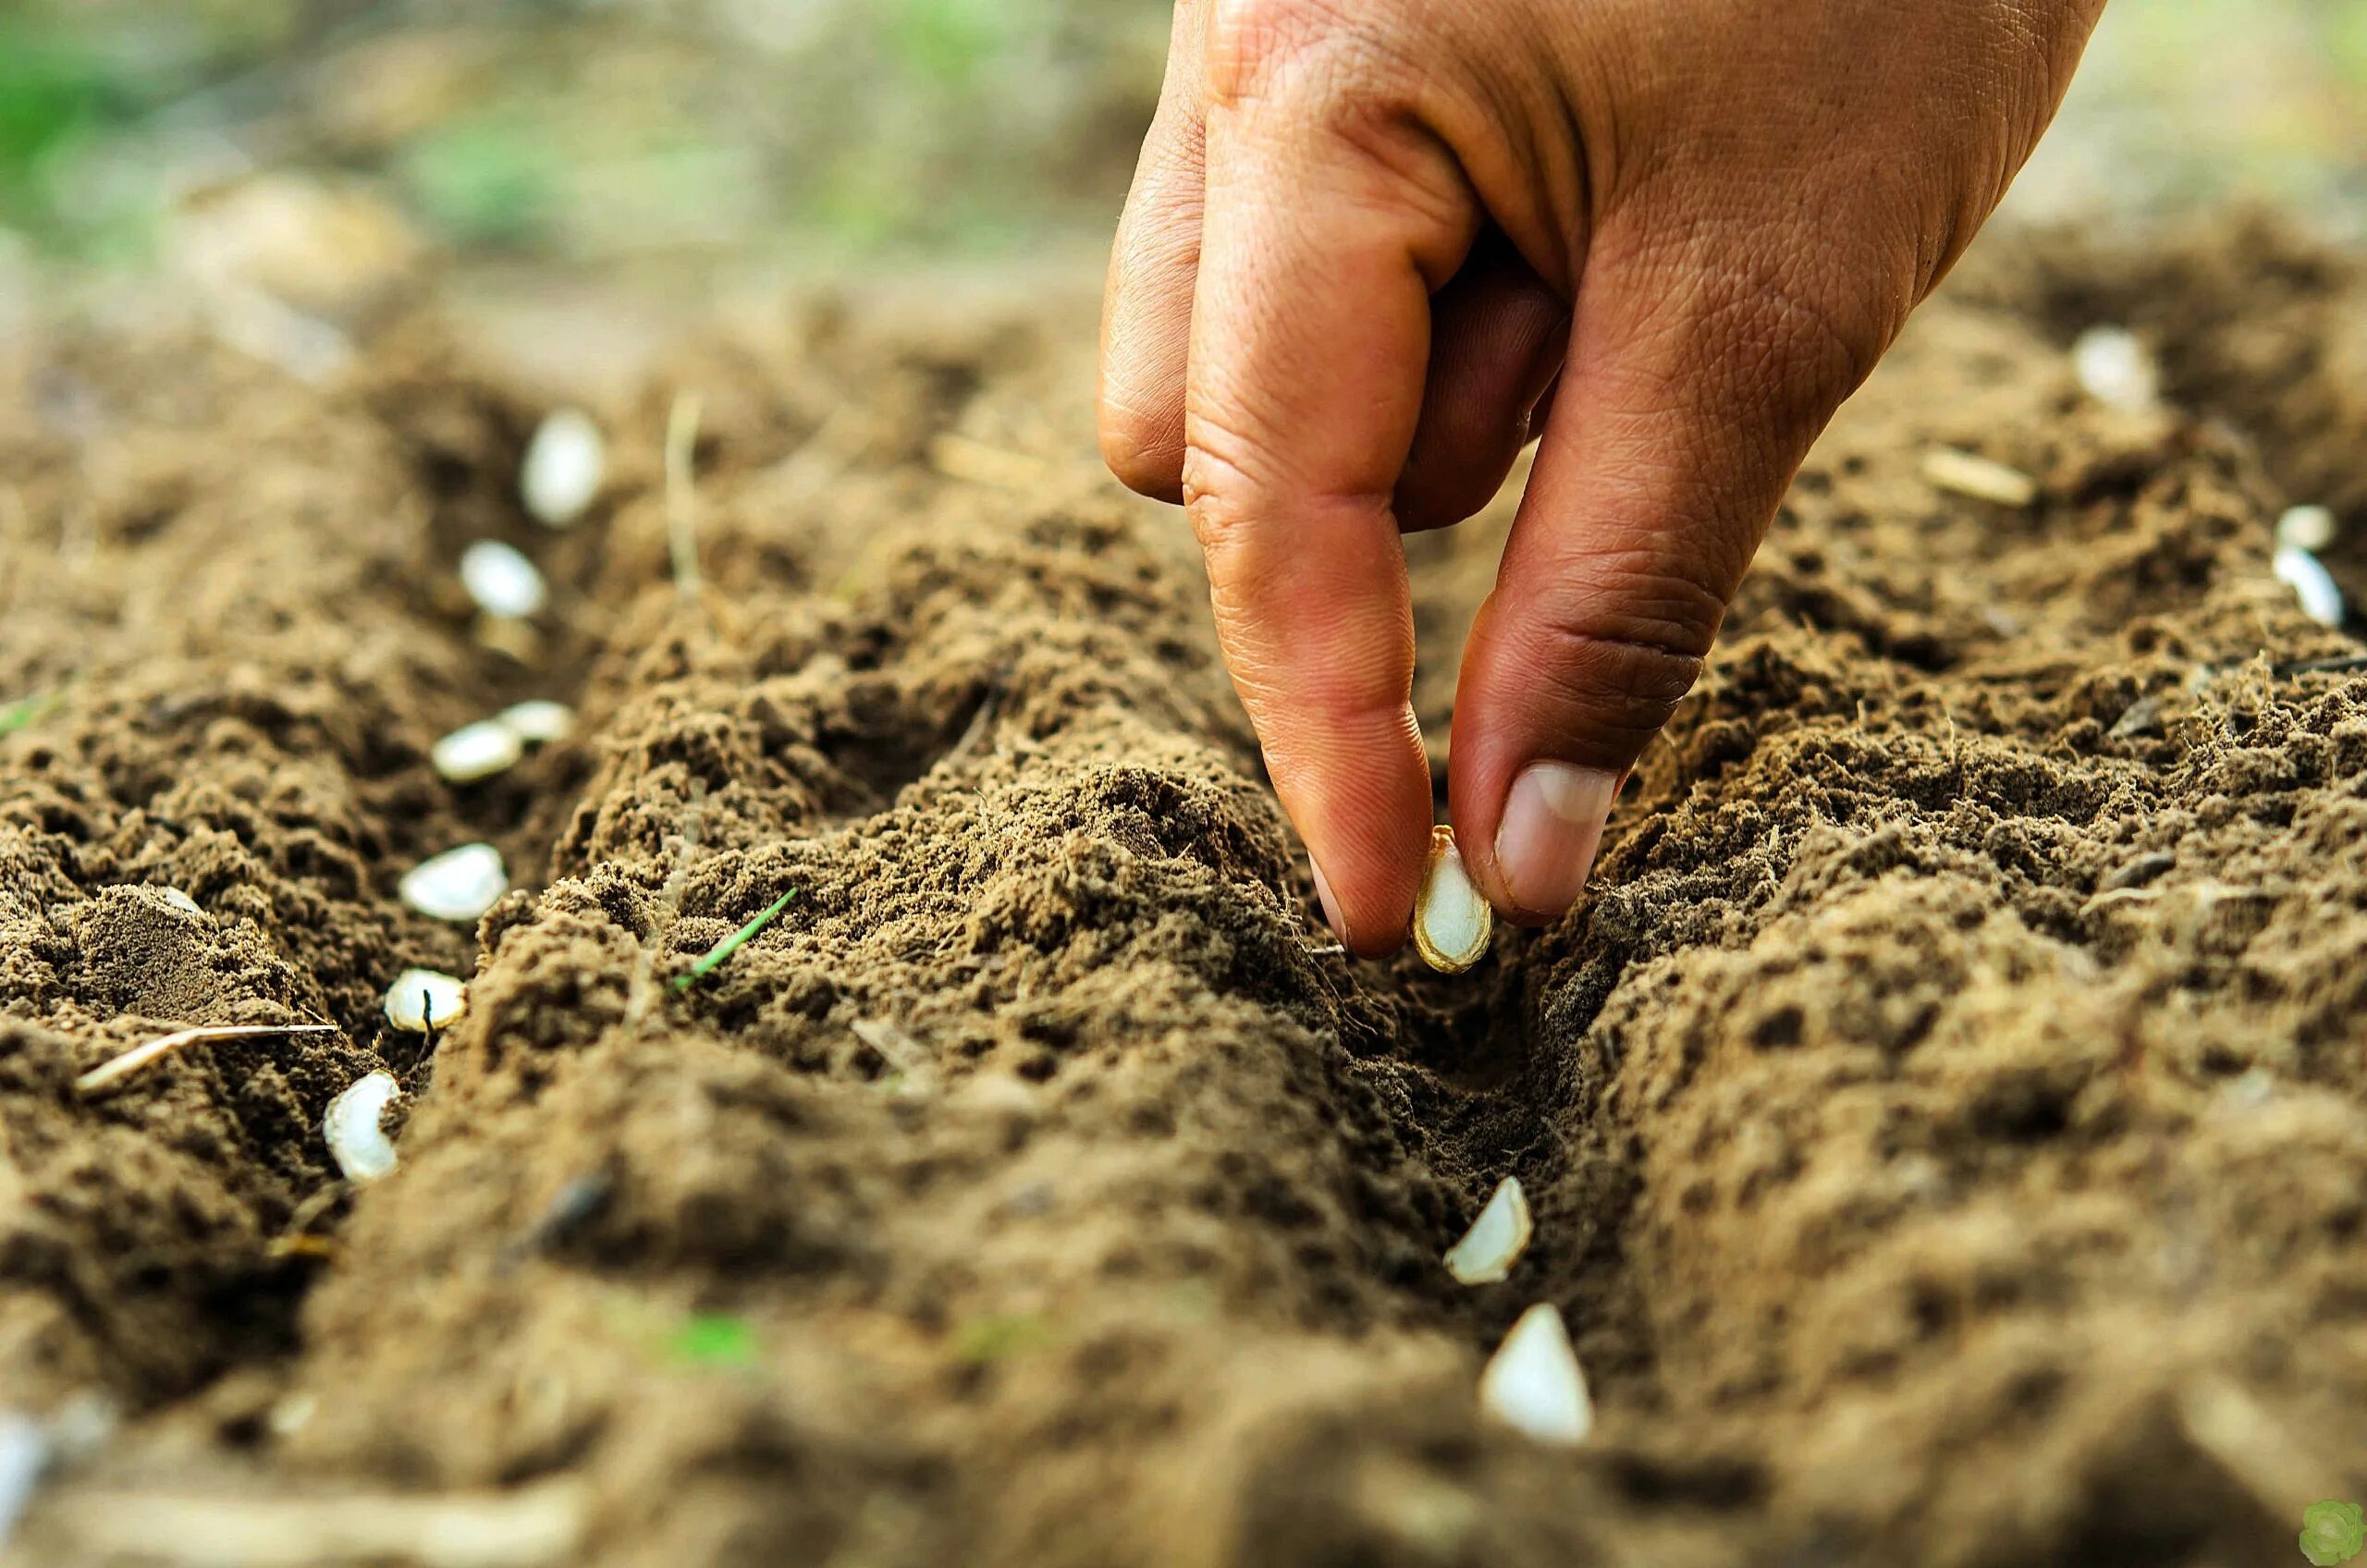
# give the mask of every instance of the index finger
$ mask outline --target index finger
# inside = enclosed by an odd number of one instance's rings
[[[1477,218],[1451,158],[1412,123],[1343,130],[1332,71],[1243,61],[1226,39],[1210,38],[1206,213],[1186,377],[1184,496],[1208,564],[1219,634],[1282,801],[1307,846],[1333,926],[1353,950],[1381,954],[1404,940],[1433,817],[1429,773],[1410,701],[1414,637],[1404,554],[1391,499],[1420,418],[1429,344],[1429,297],[1468,250]]]

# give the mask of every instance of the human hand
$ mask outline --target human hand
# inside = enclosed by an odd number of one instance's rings
[[[1400,531],[1452,524],[1485,505],[1533,435],[1542,442],[1493,590],[1466,646],[1452,733],[1450,809],[1466,866],[1501,913],[1528,925],[1559,916],[1583,888],[1618,781],[1690,688],[1756,545],[1809,446],[1994,207],[2056,108],[2103,0],[1179,0],[1164,94],[1121,227],[1104,309],[1100,431],[1109,463],[1135,490],[1185,504],[1207,558],[1219,633],[1282,801],[1308,847],[1329,918],[1353,950],[1381,954],[1402,942],[1429,839],[1431,787],[1409,697],[1415,647]]]

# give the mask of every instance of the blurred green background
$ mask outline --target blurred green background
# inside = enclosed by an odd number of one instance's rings
[[[627,266],[720,258],[829,263],[894,251],[1014,253],[1049,235],[1098,233],[1110,220],[1155,93],[1167,19],[1159,0],[9,0],[0,7],[0,263],[84,276],[168,261],[187,246],[215,270],[302,263],[250,254],[258,244],[364,254],[376,244],[456,257]],[[2115,0],[2073,101],[2015,201],[2033,215],[2173,211],[2232,194],[2263,196],[2354,235],[2367,208],[2367,0]]]

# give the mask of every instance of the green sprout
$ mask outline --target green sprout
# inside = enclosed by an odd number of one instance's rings
[[[687,973],[675,978],[672,983],[675,990],[685,991],[730,958],[739,949],[770,924],[797,894],[799,889],[792,888],[752,920],[717,944],[695,962]]]
[[[2325,1568],[2350,1562],[2367,1547],[2367,1519],[2362,1519],[2362,1508],[2357,1503],[2323,1500],[2304,1509],[2299,1541],[2301,1551],[2311,1563]]]
[[[62,701],[62,693],[54,692],[34,694],[0,705],[0,737],[12,734],[30,726],[55,709]]]
[[[754,1366],[758,1359],[758,1343],[754,1329],[744,1318],[723,1313],[695,1313],[684,1320],[672,1335],[668,1348],[675,1358],[702,1367],[741,1369]]]
[[[1051,1326],[1042,1315],[1034,1313],[992,1314],[968,1320],[956,1329],[952,1348],[957,1358],[967,1363],[981,1364],[1000,1361],[1040,1348],[1052,1338]]]

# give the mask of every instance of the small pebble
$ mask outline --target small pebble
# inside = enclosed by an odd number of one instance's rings
[[[497,719],[473,722],[437,740],[431,750],[431,760],[440,776],[454,783],[469,783],[495,776],[517,765],[524,752],[520,738],[509,726]]]
[[[433,918],[458,923],[474,923],[509,890],[508,874],[499,851],[491,844],[477,842],[452,849],[420,864],[403,876],[398,889],[405,904]]]
[[[466,1013],[467,984],[457,977],[440,972],[413,968],[400,973],[386,993],[383,1009],[390,1023],[398,1029],[417,1033],[448,1027]]]
[[[512,705],[497,716],[496,721],[523,744],[529,746],[554,743],[563,740],[571,732],[574,722],[574,712],[566,704],[550,700],[529,700]]]
[[[2314,553],[2323,552],[2334,544],[2338,531],[2337,521],[2330,508],[2314,505],[2290,507],[2280,518],[2275,528],[2275,542],[2278,546],[2296,548]]]
[[[1582,1372],[1558,1308],[1541,1302],[1523,1313],[1486,1366],[1480,1380],[1480,1403],[1485,1414],[1541,1443],[1568,1447],[1582,1443],[1593,1428],[1593,1410]]]
[[[2289,545],[2277,547],[2273,557],[2274,574],[2292,588],[2305,614],[2322,625],[2338,628],[2345,622],[2345,605],[2342,592],[2322,562],[2311,551]]]
[[[1938,447],[1926,452],[1921,468],[1927,481],[1944,491],[2013,508],[2026,508],[2037,497],[2038,485],[2030,476],[2003,463],[1953,448]]]
[[[460,557],[460,569],[462,582],[472,600],[488,614],[504,619],[521,619],[538,614],[547,604],[548,591],[543,575],[531,560],[513,546],[497,540],[480,540],[469,545]]]
[[[2120,326],[2099,325],[2083,332],[2071,349],[2074,371],[2083,389],[2101,403],[2126,413],[2144,413],[2157,407],[2159,399],[2159,373],[2150,352],[2135,336]]]
[[[605,476],[605,441],[597,423],[585,412],[572,408],[555,410],[545,418],[530,440],[521,469],[520,496],[528,512],[546,526],[557,529],[573,525],[597,498]]]
[[[324,1138],[345,1180],[360,1184],[377,1180],[394,1171],[398,1161],[396,1149],[381,1126],[386,1110],[401,1095],[399,1084],[390,1074],[379,1070],[364,1076],[340,1094],[328,1108],[324,1123]]]

